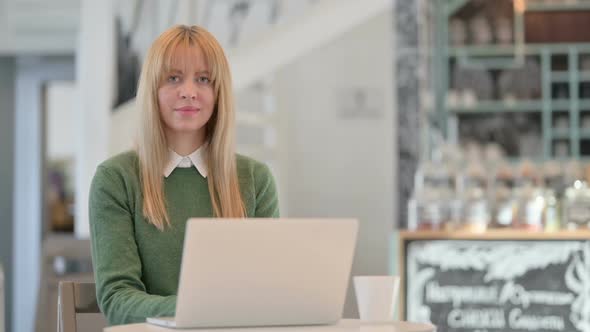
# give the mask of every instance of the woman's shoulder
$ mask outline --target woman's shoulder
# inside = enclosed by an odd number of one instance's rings
[[[238,170],[238,172],[243,171],[247,171],[252,172],[267,168],[266,164],[251,157],[240,154],[236,154],[236,162]]]
[[[241,177],[245,177],[247,176],[252,177],[256,180],[261,180],[261,178],[265,178],[272,177],[269,167],[264,163],[253,158],[240,154],[236,154],[236,160],[238,175]]]
[[[113,173],[125,174],[130,173],[137,173],[139,169],[139,159],[136,151],[132,150],[128,150],[130,151],[123,152],[113,156],[102,162],[98,167],[99,170],[106,170]]]
[[[91,192],[99,192],[106,189],[111,192],[122,192],[131,188],[136,188],[140,185],[139,176],[138,158],[136,153],[133,151],[127,151],[113,156],[99,164],[93,177]]]

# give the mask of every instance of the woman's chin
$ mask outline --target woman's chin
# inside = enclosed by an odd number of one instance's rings
[[[181,134],[192,134],[197,133],[205,128],[203,127],[205,126],[193,125],[186,125],[184,126],[176,126],[170,129],[174,132]]]

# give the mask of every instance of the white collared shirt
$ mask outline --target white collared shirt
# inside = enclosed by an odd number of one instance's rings
[[[166,178],[173,172],[175,168],[189,168],[194,166],[203,177],[206,178],[208,173],[207,165],[204,157],[205,151],[205,145],[202,146],[190,154],[186,156],[181,156],[171,149],[169,149],[169,162],[165,168],[163,173]]]

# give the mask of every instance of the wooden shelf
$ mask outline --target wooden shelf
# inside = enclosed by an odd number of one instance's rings
[[[435,239],[439,240],[450,239],[481,240],[541,240],[566,239],[579,240],[577,239],[590,240],[590,230],[585,230],[546,232],[537,232],[521,230],[507,229],[491,229],[482,233],[478,233],[463,231],[400,231],[400,239],[405,240]]]
[[[464,113],[466,114],[477,113],[515,112],[540,112],[543,105],[541,101],[531,100],[522,100],[520,101],[511,102],[497,101],[480,101],[473,105],[468,107],[466,106],[449,107],[449,111],[452,113]]]
[[[561,83],[568,83],[570,79],[568,71],[552,71],[551,76],[552,82]],[[590,72],[588,71],[581,71],[579,72],[578,73],[578,81],[581,83],[590,82]]]
[[[571,105],[571,103],[569,99],[556,99],[551,102],[551,109],[554,111],[568,111]]]
[[[471,106],[456,106],[448,108],[451,113],[469,113],[504,112],[541,112],[543,108],[543,102],[539,100],[521,100],[512,102],[484,100],[486,101],[480,101]],[[571,101],[568,99],[556,99],[551,102],[550,107],[552,111],[557,111],[568,112],[571,106]],[[579,100],[579,107],[590,109],[590,100]]]
[[[543,11],[569,11],[590,10],[590,1],[581,1],[569,2],[565,2],[558,3],[560,2],[552,3],[542,3],[528,2],[526,6],[526,11],[529,12],[534,11],[538,12]]]
[[[562,82],[564,83],[569,82],[569,72],[567,71],[553,71],[552,73],[551,71],[551,76],[552,82]]]
[[[551,131],[552,135],[552,139],[557,140],[569,140],[570,136],[570,131],[569,129],[563,130],[556,130],[554,129]]]
[[[513,56],[516,52],[516,48],[511,45],[503,45],[492,44],[488,45],[472,45],[449,47],[447,55],[451,57],[467,56],[472,57],[484,57],[507,56]],[[590,43],[568,43],[567,46],[556,44],[526,44],[522,46],[522,50],[525,55],[539,55],[545,51],[548,51],[552,54],[568,54],[569,48],[576,48],[580,52],[586,52],[590,53]]]

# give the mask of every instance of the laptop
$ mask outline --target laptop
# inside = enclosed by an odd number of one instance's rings
[[[188,219],[185,237],[175,317],[147,318],[147,323],[175,328],[236,327],[310,325],[334,324],[341,319],[357,239],[358,221],[354,219],[195,219]]]

